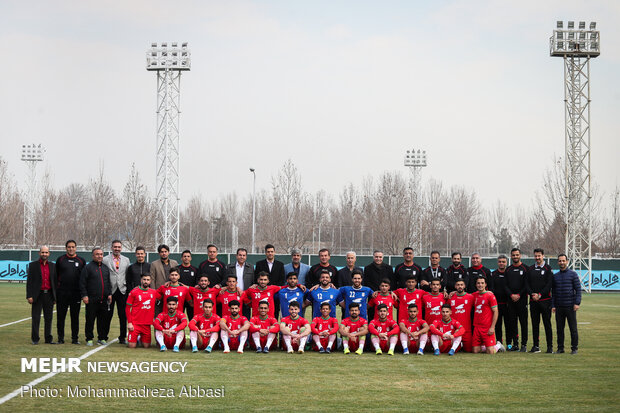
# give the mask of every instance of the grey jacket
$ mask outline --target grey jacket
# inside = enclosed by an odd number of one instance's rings
[[[114,263],[113,254],[109,254],[103,258],[103,264],[107,266],[110,271],[111,293],[114,294],[118,288],[122,294],[126,294],[126,271],[130,264],[130,260],[126,257],[121,254],[120,259],[120,265],[117,271],[116,267]]]

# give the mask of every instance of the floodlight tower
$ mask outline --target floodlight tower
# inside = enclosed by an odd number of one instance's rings
[[[550,56],[555,57],[562,57],[564,61],[565,125],[565,161],[566,233],[565,240],[566,252],[570,260],[570,267],[580,275],[583,289],[591,292],[591,271],[592,267],[591,254],[592,235],[591,218],[590,127],[590,59],[598,57],[600,53],[600,33],[596,29],[596,22],[591,22],[587,31],[585,22],[581,21],[576,29],[574,21],[569,21],[565,30],[562,21],[557,21],[557,25],[550,40]]]
[[[41,144],[22,145],[21,160],[25,162],[28,168],[27,183],[26,187],[27,189],[26,198],[24,204],[24,234],[23,241],[24,245],[31,248],[36,247],[36,210],[38,202],[38,198],[36,180],[36,167],[39,162],[43,161],[43,155],[44,149]]]
[[[427,165],[427,158],[426,151],[411,149],[413,150],[407,150],[404,159],[404,166],[409,167],[412,174],[413,179],[411,191],[412,203],[413,210],[409,212],[411,216],[417,210],[419,217],[418,224],[418,237],[419,247],[418,254],[422,254],[422,217],[420,213],[420,209],[418,207],[421,203],[418,195],[420,191],[420,178],[421,168],[426,167]]]
[[[171,252],[179,252],[179,126],[180,104],[180,80],[182,71],[189,71],[191,66],[190,55],[186,41],[180,46],[175,42],[169,44],[164,42],[159,45],[153,42],[146,56],[147,63],[146,70],[157,72],[157,98],[156,165],[156,199],[158,212],[156,234],[156,243],[163,243],[169,246]]]

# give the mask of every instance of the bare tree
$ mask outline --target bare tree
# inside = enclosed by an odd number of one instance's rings
[[[89,196],[86,217],[85,245],[90,246],[102,246],[105,248],[106,244],[114,238],[120,238],[122,217],[120,216],[121,212],[118,207],[117,197],[112,187],[105,179],[104,167],[101,163],[98,175],[95,179],[91,179],[88,186],[88,194]]]
[[[128,180],[123,190],[122,198],[120,203],[124,211],[123,215],[124,221],[123,234],[124,242],[128,248],[132,249],[139,245],[154,249],[154,241],[155,227],[151,217],[156,216],[156,211],[153,199],[146,186],[141,180],[140,175],[136,168],[134,163],[132,163]]]
[[[23,218],[24,204],[14,182],[12,177],[9,172],[7,162],[0,157],[0,245],[17,244],[21,244],[23,240]]]
[[[610,197],[611,202],[603,222],[603,230],[600,239],[602,252],[609,257],[620,257],[620,189],[617,185]]]

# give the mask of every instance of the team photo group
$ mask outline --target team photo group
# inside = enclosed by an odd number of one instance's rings
[[[192,265],[192,254],[188,249],[181,254],[181,263],[171,259],[167,245],[158,246],[159,259],[147,263],[145,247],[136,247],[134,262],[122,254],[122,243],[116,239],[111,245],[111,254],[104,256],[103,248],[94,248],[88,260],[76,254],[77,243],[71,239],[65,243],[66,253],[53,262],[49,260],[50,252],[47,246],[40,247],[39,259],[28,264],[26,297],[32,308],[31,344],[39,344],[40,317],[44,315],[44,344],[80,344],[80,326],[84,325],[86,346],[108,345],[110,327],[116,310],[120,328],[118,342],[131,348],[139,347],[150,348],[154,338],[158,350],[178,352],[186,348],[195,353],[218,351],[243,353],[246,349],[264,354],[277,349],[290,354],[312,350],[327,354],[337,351],[361,355],[365,350],[377,354],[454,354],[460,351],[491,354],[507,351],[564,353],[564,331],[567,322],[570,333],[570,354],[578,352],[577,312],[581,301],[581,285],[578,274],[568,268],[569,257],[561,253],[557,259],[558,269],[552,269],[547,263],[542,249],[534,249],[534,265],[526,266],[521,260],[521,250],[513,248],[509,256],[499,255],[494,272],[483,266],[480,254],[472,254],[470,267],[465,267],[459,252],[451,254],[452,263],[447,269],[440,266],[440,252],[431,251],[428,267],[423,269],[415,263],[413,248],[403,249],[403,262],[393,267],[383,261],[383,253],[375,250],[372,263],[362,268],[356,265],[356,255],[353,251],[346,253],[346,265],[340,269],[331,264],[329,249],[319,250],[319,263],[313,266],[303,263],[301,251],[293,248],[289,264],[276,260],[274,246],[269,244],[264,247],[265,257],[254,266],[247,262],[247,249],[238,248],[235,263],[226,264],[219,260],[217,246],[208,245],[208,259],[196,266]],[[70,319],[71,337],[64,338],[67,313]],[[532,324],[532,346],[528,349],[528,322]],[[56,342],[52,332],[54,307],[56,311]],[[544,342],[539,339],[541,318],[545,335]],[[556,327],[556,346],[554,351],[553,314]],[[83,305],[86,316],[79,316]]]

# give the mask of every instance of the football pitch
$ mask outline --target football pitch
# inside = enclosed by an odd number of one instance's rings
[[[344,355],[340,352],[326,355],[311,352],[290,355],[280,351],[258,355],[248,350],[245,354],[201,353],[193,354],[186,349],[177,354],[171,352],[161,353],[156,349],[129,349],[114,342],[83,359],[80,364],[82,371],[51,374],[31,391],[24,390],[0,405],[0,411],[22,412],[83,411],[189,411],[252,410],[275,411],[307,410],[440,411],[620,411],[620,294],[585,294],[578,315],[580,342],[578,355],[556,354],[501,353],[493,356],[457,353],[454,357],[426,355],[377,356],[373,353]],[[82,308],[80,331],[82,345],[30,345],[30,320],[0,327],[0,399],[47,373],[21,372],[21,359],[37,357],[78,358],[95,349],[84,345],[83,329],[84,312]],[[187,362],[184,373],[100,372],[86,371],[87,362]],[[30,310],[25,298],[25,284],[0,284],[0,326],[29,317]],[[118,336],[118,320],[115,314],[109,338]],[[123,388],[150,394],[126,397]],[[570,335],[566,329],[566,348],[570,350]],[[152,394],[163,389],[163,398]],[[66,335],[70,336],[70,327],[67,319]],[[542,333],[541,348],[547,347]],[[115,398],[112,389],[120,389]],[[56,340],[55,317],[53,333]]]

